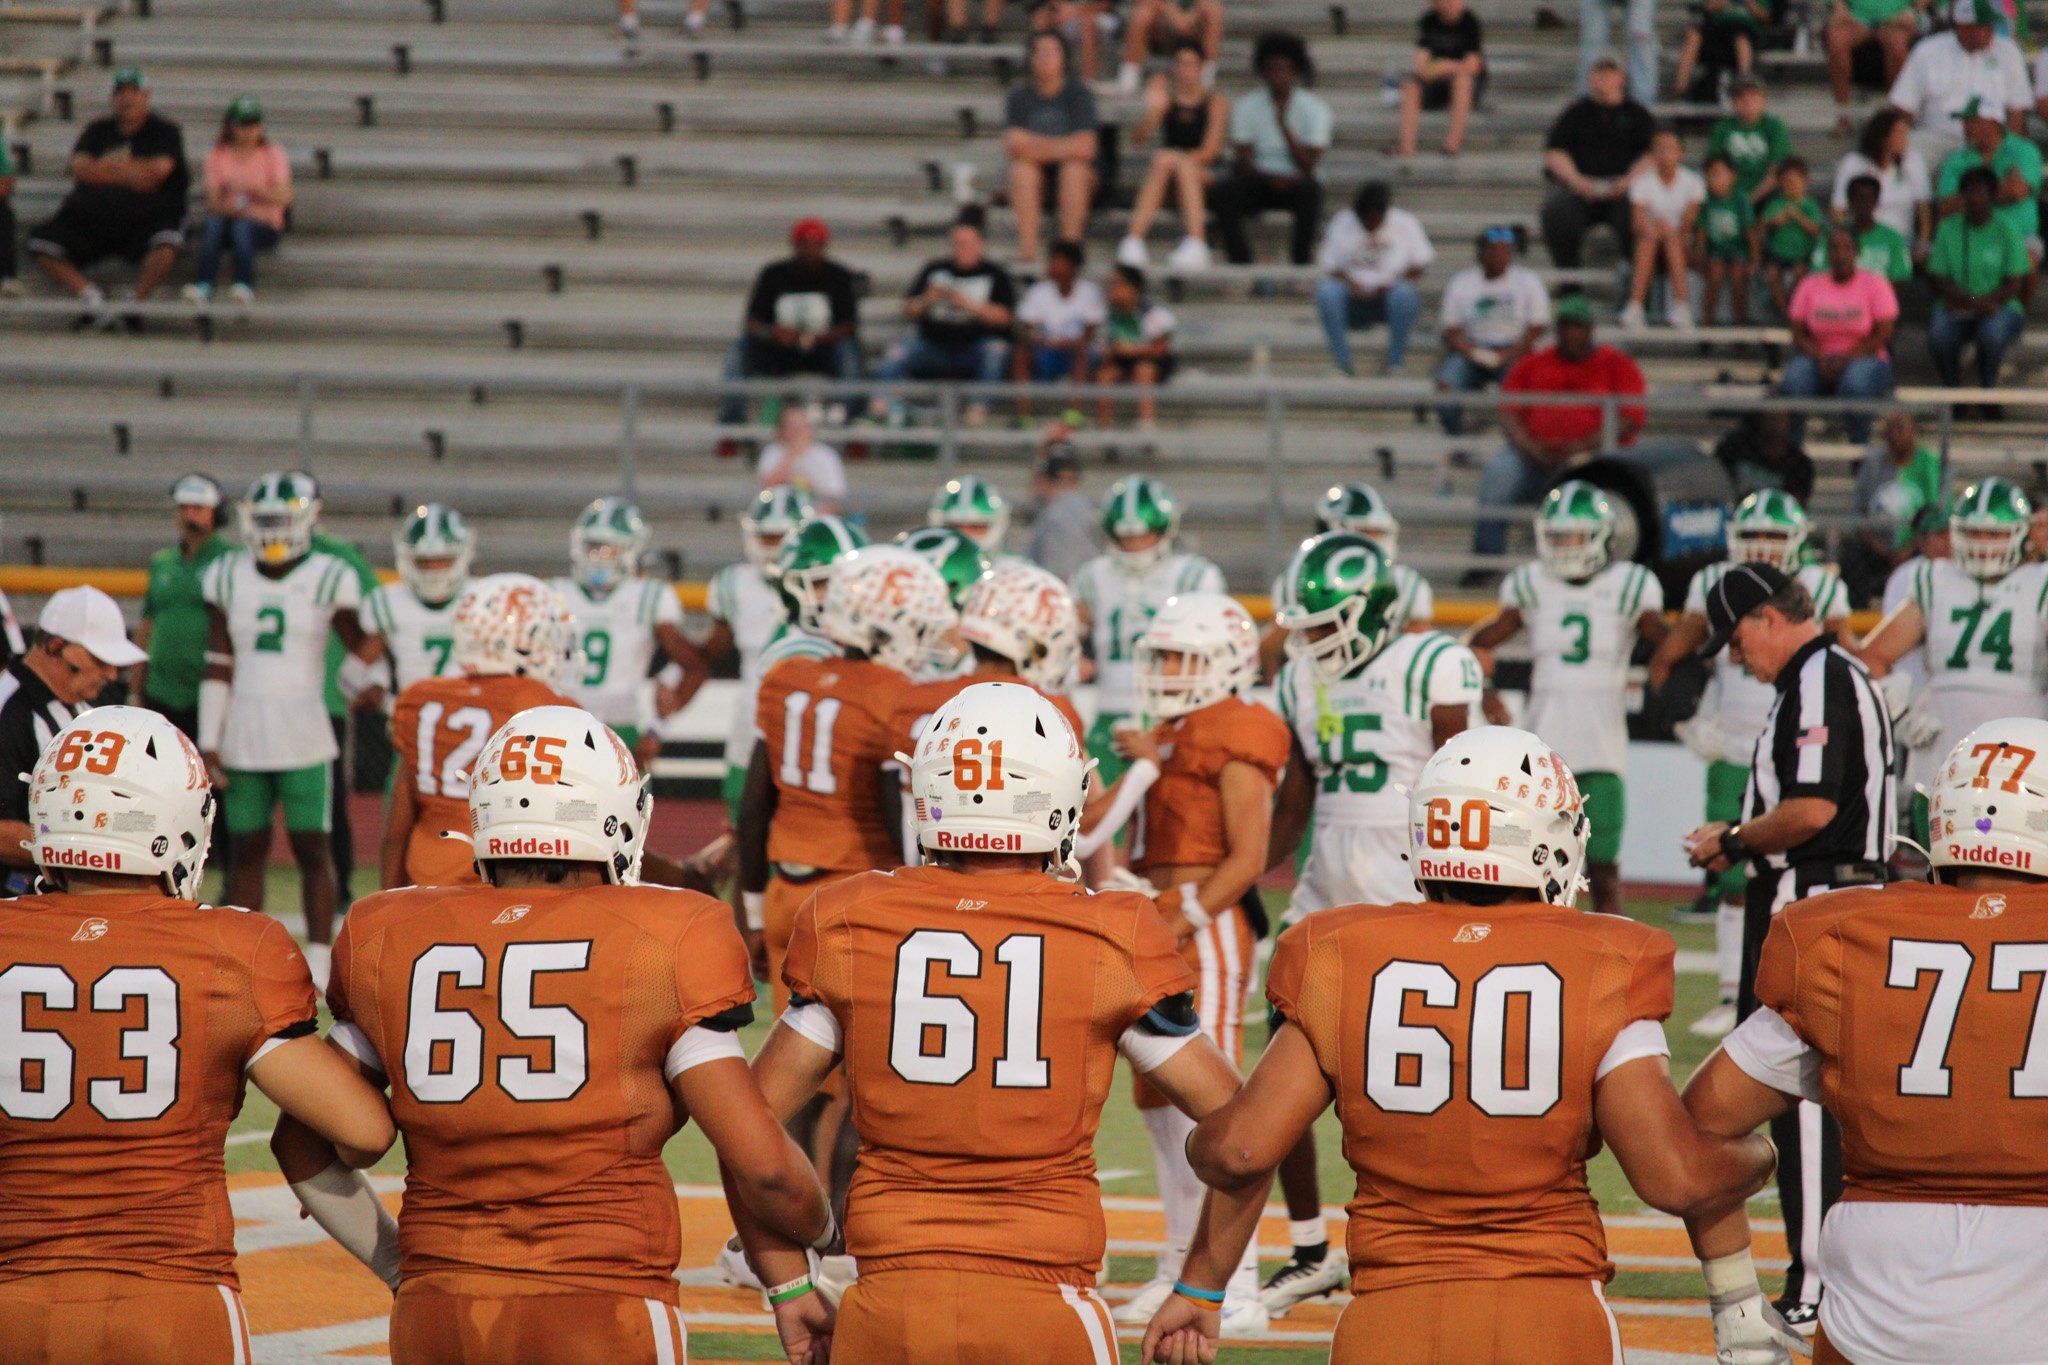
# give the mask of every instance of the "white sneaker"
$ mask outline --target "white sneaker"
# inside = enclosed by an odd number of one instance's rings
[[[906,42],[907,36],[905,26],[892,24],[881,28],[881,41],[887,46],[902,46]]]
[[[1737,1021],[1735,1005],[1731,1002],[1723,1002],[1707,1012],[1689,1026],[1689,1031],[1695,1036],[1711,1039],[1722,1038],[1732,1031]]]
[[[1279,1318],[1300,1303],[1325,1296],[1345,1287],[1349,1280],[1348,1254],[1341,1245],[1332,1244],[1320,1262],[1310,1263],[1291,1259],[1268,1279],[1257,1297],[1272,1318]]]
[[[1141,69],[1139,64],[1126,61],[1120,66],[1116,83],[1116,88],[1119,94],[1130,96],[1138,93],[1141,81]]]
[[[1674,300],[1668,306],[1666,312],[1666,321],[1670,327],[1682,330],[1690,330],[1694,325],[1694,318],[1687,303]]]
[[[714,1266],[723,1282],[731,1286],[758,1291],[766,1291],[764,1286],[746,1259],[738,1237],[734,1236],[725,1243],[715,1261]]]
[[[180,292],[180,297],[187,302],[199,307],[206,307],[211,303],[212,286],[199,282],[186,284]]]
[[[1646,313],[1643,304],[1631,301],[1623,309],[1620,316],[1620,326],[1627,330],[1637,331],[1646,329],[1648,325]]]
[[[1149,266],[1149,257],[1142,239],[1135,236],[1126,236],[1120,242],[1115,255],[1116,262],[1120,265],[1142,270]]]
[[[1169,267],[1178,270],[1206,270],[1212,265],[1211,252],[1203,239],[1188,235],[1170,254],[1167,261]]]
[[[1221,1315],[1221,1334],[1225,1337],[1239,1337],[1265,1333],[1271,1327],[1271,1318],[1268,1310],[1256,1293],[1228,1292],[1226,1296]]]
[[[304,946],[303,953],[312,979],[317,991],[324,995],[328,984],[331,967],[331,945],[309,943]]]
[[[636,38],[640,31],[640,21],[637,13],[621,15],[618,21],[618,30],[622,38],[631,39]]]
[[[692,10],[686,14],[684,23],[685,31],[690,34],[699,34],[705,29],[708,18],[707,12],[703,10]]]
[[[861,18],[854,23],[850,32],[849,39],[853,44],[865,44],[873,41],[876,27],[874,20],[867,18]]]
[[[229,296],[234,303],[245,306],[253,303],[255,298],[255,291],[251,286],[237,282],[230,285]]]
[[[1176,1275],[1162,1274],[1157,1275],[1128,1300],[1113,1310],[1112,1317],[1116,1323],[1129,1326],[1142,1326],[1148,1323],[1173,1292]]]
[[[850,31],[848,26],[844,24],[833,24],[828,27],[826,35],[826,42],[834,44],[844,44],[848,39]]]

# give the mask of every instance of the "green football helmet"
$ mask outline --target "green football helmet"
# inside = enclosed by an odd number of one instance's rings
[[[772,562],[785,538],[801,524],[815,516],[815,508],[807,492],[798,486],[785,484],[763,489],[739,518],[745,552],[749,562],[764,572]]]
[[[1960,570],[1982,582],[1997,581],[2019,566],[2024,556],[2032,512],[2031,502],[2018,486],[2004,478],[1992,476],[1968,485],[1958,496],[1950,514],[1953,559]]]
[[[1798,500],[1782,490],[1768,489],[1749,493],[1738,504],[1727,525],[1728,559],[1734,563],[1756,562],[1768,564],[1789,575],[1801,568],[1809,527],[1808,516]]]
[[[1323,495],[1318,505],[1317,520],[1322,530],[1345,530],[1364,535],[1375,542],[1390,561],[1397,557],[1399,525],[1378,490],[1368,483],[1354,481],[1332,486]]]
[[[607,495],[593,500],[580,514],[572,530],[571,547],[572,576],[581,588],[594,593],[608,593],[637,573],[639,561],[649,542],[648,528],[636,505],[622,498]]]
[[[311,551],[314,530],[322,506],[317,480],[305,471],[277,471],[262,476],[252,484],[237,510],[240,530],[244,543],[259,563],[276,566],[295,562]]]
[[[1538,557],[1552,572],[1568,581],[1581,582],[1589,579],[1610,563],[1612,540],[1617,520],[1613,507],[1603,491],[1587,481],[1572,479],[1558,484],[1544,497],[1536,515],[1534,527]]]
[[[946,482],[935,494],[927,514],[927,526],[951,528],[964,533],[985,552],[992,555],[998,551],[1009,524],[1009,511],[1006,499],[986,480],[974,475],[964,475]]]
[[[789,619],[801,628],[814,634],[822,634],[821,615],[826,588],[838,559],[847,552],[868,545],[868,538],[856,527],[838,516],[816,516],[801,524],[784,539],[766,575],[782,599]]]
[[[1394,634],[1393,610],[1398,594],[1388,557],[1372,539],[1356,531],[1327,531],[1302,542],[1281,579],[1281,597],[1275,605],[1276,623],[1288,632],[1285,648],[1290,659],[1306,662],[1324,683],[1352,675],[1380,653]]]
[[[1178,506],[1159,480],[1138,474],[1118,481],[1112,488],[1104,504],[1100,523],[1111,544],[1111,553],[1127,572],[1140,573],[1165,559],[1181,520]],[[1157,541],[1139,550],[1124,547],[1124,539],[1156,534]]]
[[[476,535],[457,510],[437,502],[418,505],[393,534],[394,557],[402,580],[421,602],[436,605],[449,601],[459,593],[467,579],[476,548]]]
[[[963,532],[949,527],[930,526],[900,534],[894,543],[918,554],[939,570],[947,585],[948,597],[957,612],[977,582],[990,571],[992,565],[980,546]]]

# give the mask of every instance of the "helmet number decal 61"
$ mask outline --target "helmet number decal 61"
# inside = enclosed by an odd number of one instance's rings
[[[88,734],[81,730],[72,730],[66,733],[53,758],[53,769],[58,772],[69,772],[83,767],[84,771],[97,775],[109,775],[114,772],[126,743],[126,736],[110,731]]]
[[[1470,1102],[1491,1117],[1539,1117],[1549,1112],[1561,1097],[1563,981],[1550,966],[1534,964],[1502,964],[1487,971],[1472,986],[1469,1027],[1464,1030],[1470,1051],[1465,1067]],[[1452,1032],[1406,1019],[1413,997],[1429,1010],[1449,1011],[1458,1006],[1462,985],[1446,966],[1432,962],[1391,960],[1372,977],[1364,1058],[1365,1092],[1374,1105],[1386,1113],[1434,1114],[1451,1100],[1455,1073]],[[1523,1015],[1523,1063],[1516,1077],[1508,1034],[1517,1014]],[[1521,1010],[1511,1006],[1515,996],[1524,998]]]
[[[986,745],[986,757],[984,761],[984,742],[977,738],[966,738],[956,742],[952,748],[954,784],[957,790],[1000,792],[1005,789],[1002,761],[1003,740],[996,740]]]

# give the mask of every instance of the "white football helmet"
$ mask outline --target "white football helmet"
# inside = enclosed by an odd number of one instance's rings
[[[835,643],[864,652],[872,661],[908,674],[934,655],[957,620],[944,579],[926,558],[910,550],[893,546],[867,546],[849,552],[835,562],[820,615],[821,632]]]
[[[501,859],[533,859],[601,863],[607,884],[636,884],[645,847],[652,797],[627,747],[612,730],[586,711],[570,705],[549,705],[518,712],[489,739],[475,765],[469,801],[473,849],[479,872],[489,881],[488,863]]]
[[[1257,677],[1258,635],[1250,616],[1236,600],[1223,593],[1193,592],[1168,598],[1137,641],[1134,650],[1136,686],[1141,712],[1152,721],[1169,720],[1193,712],[1251,686]]]
[[[1409,796],[1410,853],[1405,854],[1417,883],[1452,882],[1534,889],[1548,903],[1570,907],[1584,888],[1588,823],[1574,775],[1547,743],[1529,731],[1488,725],[1463,732],[1446,743],[1425,763]]]
[[[1021,678],[1041,689],[1063,689],[1080,656],[1080,623],[1072,595],[1059,578],[1041,567],[1020,561],[1004,561],[975,584],[961,608],[959,629],[962,639],[1013,662]]]
[[[193,743],[164,717],[149,709],[106,705],[81,714],[53,736],[29,775],[29,819],[35,833],[32,853],[37,864],[61,886],[62,873],[72,870],[157,879],[168,896],[195,899],[208,852],[214,802],[205,765]]]
[[[1952,749],[1926,791],[1929,799],[1929,861],[1938,872],[1984,870],[2048,878],[2048,721],[2034,718],[2003,718],[1980,725]]]
[[[587,591],[606,594],[637,573],[650,539],[648,528],[637,506],[621,497],[599,497],[587,505],[572,528],[570,552],[573,580]]]
[[[267,474],[253,482],[237,509],[238,525],[244,545],[259,563],[276,566],[292,563],[309,553],[322,505],[318,484],[311,474],[301,471],[280,471]]]
[[[910,768],[914,818],[920,846],[926,850],[973,853],[1046,853],[1049,867],[1065,866],[1077,835],[1093,762],[1069,723],[1051,702],[1023,683],[987,682],[963,689],[933,713],[920,735],[914,755],[895,755]]]
[[[1317,520],[1321,530],[1345,530],[1364,535],[1374,543],[1391,562],[1398,554],[1399,523],[1374,485],[1359,480],[1331,486],[1318,502]]]
[[[452,661],[460,672],[473,676],[511,675],[533,677],[553,684],[560,676],[565,663],[576,651],[576,621],[558,592],[541,580],[525,574],[509,573],[488,576],[467,586],[455,608]]]
[[[748,562],[759,570],[766,570],[773,562],[786,537],[816,514],[809,494],[797,485],[783,484],[764,489],[758,494],[747,511],[740,514],[738,520],[743,536],[743,546]]]
[[[421,602],[443,604],[462,590],[468,577],[476,549],[476,535],[458,511],[441,503],[427,503],[417,506],[393,534],[394,558],[402,580]]]

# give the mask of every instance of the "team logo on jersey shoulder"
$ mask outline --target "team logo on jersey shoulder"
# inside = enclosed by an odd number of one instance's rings
[[[522,904],[506,907],[493,919],[492,923],[501,925],[517,923],[525,917],[530,912],[531,906]]]
[[[94,917],[83,921],[72,937],[72,942],[92,942],[104,937],[109,931],[109,922],[102,918]]]
[[[2002,916],[2008,906],[2004,895],[1988,894],[1979,897],[1969,917],[1973,919],[1992,919]]]
[[[1486,923],[1467,923],[1459,928],[1454,936],[1453,942],[1461,944],[1478,943],[1489,937],[1491,932],[1491,925]]]
[[[969,913],[981,911],[987,907],[988,901],[963,898],[956,902],[956,910]]]

